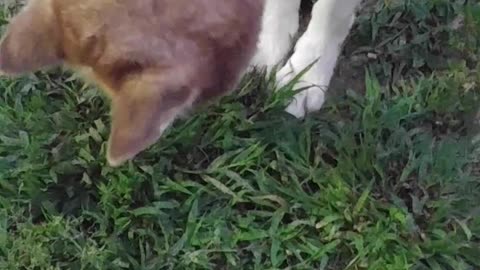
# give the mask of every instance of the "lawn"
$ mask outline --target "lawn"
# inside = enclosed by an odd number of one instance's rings
[[[114,170],[106,165],[105,150],[109,127],[109,102],[97,89],[83,83],[70,73],[59,69],[16,78],[0,78],[0,269],[281,269],[378,269],[455,270],[480,269],[480,132],[477,111],[480,106],[480,3],[462,0],[385,0],[370,5],[363,11],[345,48],[328,102],[322,111],[299,121],[281,111],[292,92],[289,85],[277,93],[270,75],[248,74],[236,92],[213,105],[199,108],[185,119],[178,121],[156,145],[125,166]],[[0,26],[8,22],[15,7],[4,2],[0,7]]]

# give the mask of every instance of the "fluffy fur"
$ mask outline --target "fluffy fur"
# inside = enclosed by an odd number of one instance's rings
[[[266,67],[270,70],[282,63],[277,74],[278,85],[284,85],[313,63],[296,87],[307,89],[297,94],[286,110],[299,118],[312,111],[320,109],[324,102],[325,92],[331,80],[342,45],[352,26],[356,7],[362,0],[319,0],[314,4],[311,20],[306,31],[295,46],[292,42],[299,28],[300,0],[259,0],[97,0],[31,0],[22,12],[13,19],[0,45],[0,71],[9,74],[19,74],[62,63],[81,70],[104,90],[112,98],[112,125],[107,156],[109,163],[116,166],[133,157],[156,141],[177,116],[195,104],[220,96],[233,87],[238,78],[248,65]],[[294,54],[287,60],[283,61],[294,45]]]
[[[107,159],[112,166],[118,166],[158,140],[162,133],[178,115],[193,105],[217,97],[232,88],[254,54],[256,48],[263,10],[263,0],[102,0],[30,0],[24,9],[12,20],[0,45],[0,71],[12,75],[25,73],[49,66],[62,64],[82,70],[110,96],[112,101],[112,125],[108,148]]]

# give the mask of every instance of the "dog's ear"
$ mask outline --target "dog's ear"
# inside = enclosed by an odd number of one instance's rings
[[[0,72],[14,75],[34,71],[44,67],[57,64],[61,61],[60,48],[59,26],[56,21],[51,0],[31,0],[18,15],[13,18],[7,29],[5,34],[0,43]]]
[[[117,94],[113,95],[112,100],[112,125],[107,152],[107,160],[110,166],[116,167],[121,165],[126,161],[131,159],[139,153],[155,143],[178,115],[182,113],[191,106],[196,96],[195,90],[186,87],[147,83],[146,84],[138,81],[129,83]]]

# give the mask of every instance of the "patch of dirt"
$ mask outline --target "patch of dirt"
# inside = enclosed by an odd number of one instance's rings
[[[331,81],[329,95],[340,96],[345,94],[348,89],[359,92],[360,94],[364,94],[365,90],[365,68],[370,60],[367,52],[356,53],[360,47],[358,40],[355,39],[355,32],[357,29],[357,25],[354,25],[349,36],[345,42],[342,54],[339,58],[334,76]],[[364,15],[373,13],[375,4],[376,4],[377,0],[365,0],[358,12]]]

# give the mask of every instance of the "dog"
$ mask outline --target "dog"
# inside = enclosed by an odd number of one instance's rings
[[[119,166],[156,142],[175,119],[196,104],[207,102],[223,95],[233,88],[240,77],[250,67],[266,68],[270,72],[281,63],[292,47],[292,37],[296,35],[299,25],[300,0],[237,0],[233,1],[207,0],[30,0],[18,15],[14,17],[0,43],[0,74],[17,75],[57,65],[64,65],[83,74],[86,79],[96,84],[110,97],[112,109],[112,123],[107,150],[107,160],[110,166]],[[310,67],[296,87],[306,89],[295,96],[286,111],[299,118],[321,107],[343,43],[349,32],[354,20],[355,9],[361,0],[318,0],[313,7],[311,20],[306,31],[296,44],[293,55],[276,74],[279,87],[287,83],[306,68]]]
[[[256,50],[265,0],[81,0],[30,0],[22,10],[12,19],[0,44],[0,72],[10,75],[17,75],[47,67],[63,64],[80,72],[89,80],[97,84],[111,99],[112,113],[112,123],[107,150],[107,161],[112,166],[119,166],[157,141],[168,126],[181,114],[196,104],[206,102],[222,95],[234,87],[240,76],[248,66]]]
[[[325,101],[325,93],[329,85],[345,40],[349,34],[355,20],[356,11],[363,0],[302,0],[306,1],[314,1],[310,21],[306,30],[294,45],[294,52],[284,65],[282,61],[287,57],[292,47],[292,41],[299,30],[299,23],[301,0],[266,0],[261,32],[257,52],[251,64],[258,67],[265,67],[270,71],[280,65],[276,75],[279,88],[290,82],[300,74],[305,72],[294,88],[299,90],[306,89],[298,93],[285,110],[298,118],[303,118],[307,113],[319,110]]]

